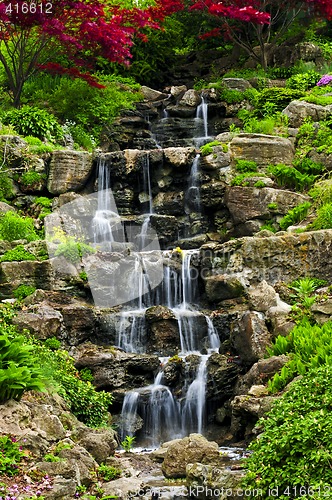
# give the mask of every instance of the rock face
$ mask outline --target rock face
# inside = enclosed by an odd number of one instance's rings
[[[310,118],[315,122],[326,120],[332,113],[332,105],[323,106],[310,103],[303,101],[296,101],[291,102],[283,111],[284,115],[288,116],[289,122],[289,126],[296,128],[300,127],[303,123],[305,119]]]
[[[232,139],[230,146],[231,158],[234,162],[235,159],[242,159],[254,161],[260,166],[266,166],[270,164],[274,164],[283,163],[287,165],[291,165],[294,157],[294,148],[290,140],[285,138],[274,136],[259,134],[247,134],[241,133]]]
[[[52,157],[50,162],[47,186],[49,192],[58,195],[66,192],[67,191],[79,191],[83,189],[92,171],[93,164],[92,161],[92,154],[85,152],[60,150],[52,152]]]
[[[330,257],[332,241],[332,229],[298,234],[285,234],[262,238],[258,237],[245,237],[219,245],[211,245],[207,244],[202,247],[201,253],[204,264],[215,274],[245,275],[247,280],[255,283],[265,280],[269,284],[273,284],[279,281],[289,282],[302,276],[311,276],[332,281],[332,263]]]
[[[169,445],[162,466],[163,474],[168,478],[173,478],[184,477],[186,474],[186,465],[198,462],[205,464],[211,464],[219,461],[219,452],[217,443],[207,441],[201,434],[190,434],[190,436],[181,440],[177,440]]]
[[[214,499],[225,500],[229,499],[234,500],[242,498],[244,493],[241,487],[241,481],[245,473],[241,472],[235,472],[222,468],[209,465],[204,465],[200,463],[195,463],[193,464],[188,464],[186,468],[186,474],[187,484],[192,492],[194,497],[202,500],[207,499]]]
[[[243,363],[249,366],[266,355],[266,349],[272,342],[271,336],[266,326],[263,315],[255,311],[246,311],[240,319],[239,323],[235,326],[231,334],[231,344],[240,357]]]

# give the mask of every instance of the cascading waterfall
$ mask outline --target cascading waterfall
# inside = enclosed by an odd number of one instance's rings
[[[201,136],[195,139],[194,141],[198,147],[199,146],[202,145],[205,141],[205,140],[209,138],[208,129],[208,104],[206,99],[204,95],[202,93],[201,98],[201,102],[197,108],[196,115],[196,119],[198,120],[202,120],[204,136]]]
[[[160,358],[160,368],[152,384],[128,392],[124,398],[121,416],[120,437],[132,436],[137,429],[136,422],[139,417],[143,418],[144,426],[140,433],[140,439],[148,446],[157,446],[162,441],[184,436],[191,432],[203,432],[206,419],[206,389],[209,357],[212,352],[217,352],[220,346],[220,341],[211,319],[198,310],[196,303],[198,295],[198,269],[193,265],[197,250],[189,250],[174,254],[168,250],[163,252],[163,280],[157,288],[149,287],[149,258],[146,249],[149,243],[149,234],[150,218],[154,211],[149,159],[148,151],[143,166],[143,175],[142,198],[146,208],[144,219],[138,238],[138,253],[133,252],[130,257],[133,263],[132,271],[128,271],[127,282],[132,290],[132,297],[118,317],[116,345],[128,353],[146,353],[147,336],[146,309],[154,305],[164,305],[172,312],[177,323],[180,351],[177,358],[184,364],[184,369],[188,376],[182,389],[175,395],[165,381],[164,370],[169,358]],[[109,170],[101,158],[98,171],[98,205],[93,222],[95,242],[108,242],[111,248],[114,241],[114,229],[119,222],[119,217],[113,205],[109,201]],[[185,197],[186,213],[200,213],[199,166],[200,156],[197,155],[192,165]],[[197,119],[203,120],[204,140],[208,138],[207,103],[203,95],[202,101],[197,110]],[[192,356],[197,357],[195,371],[192,367]]]

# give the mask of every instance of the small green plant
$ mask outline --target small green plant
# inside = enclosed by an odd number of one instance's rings
[[[88,280],[88,276],[86,272],[85,271],[81,271],[79,274],[80,279],[85,282],[89,281]]]
[[[206,156],[212,153],[213,153],[213,148],[214,146],[218,146],[222,147],[223,152],[228,152],[228,145],[219,141],[216,140],[208,143],[200,147],[200,151],[202,156]]]
[[[232,179],[231,184],[233,186],[248,186],[249,184],[249,179],[252,177],[265,177],[265,174],[261,173],[253,172],[247,172],[249,173],[244,173],[236,176]],[[265,187],[265,183],[264,186],[254,186],[257,187]],[[264,182],[262,181],[258,181],[254,184],[257,184],[257,182]]]
[[[62,256],[66,258],[70,263],[76,264],[80,262],[82,258],[86,257],[88,255],[95,253],[96,250],[91,246],[87,244],[81,242],[77,242],[73,239],[67,238],[67,241],[59,244],[55,252],[55,256]]]
[[[37,260],[35,256],[30,252],[25,249],[23,245],[17,245],[14,249],[6,251],[0,258],[0,262],[10,262],[15,261],[19,262],[24,261],[33,261]]]
[[[16,299],[21,300],[22,300],[32,294],[36,291],[36,288],[35,287],[31,285],[27,285],[21,284],[13,291],[13,295]]]
[[[265,224],[261,226],[260,230],[262,231],[265,230],[270,231],[274,233],[276,232],[276,228],[273,226],[273,222],[271,220],[270,222],[266,222]]]
[[[45,197],[37,197],[34,201],[35,204],[38,205],[42,206],[44,208],[51,208],[53,200],[49,198]]]
[[[127,452],[130,452],[134,446],[134,445],[136,438],[133,436],[129,436],[127,435],[123,441],[121,443],[122,448]]]
[[[97,471],[98,476],[105,481],[110,481],[119,478],[121,475],[121,470],[113,466],[108,466],[102,463],[98,468]]]
[[[54,351],[60,349],[61,345],[61,342],[55,337],[50,337],[44,341],[44,345],[49,349]]]
[[[4,201],[12,199],[14,196],[13,186],[13,182],[12,180],[6,173],[0,172],[0,201]]]
[[[316,289],[326,284],[326,280],[322,280],[315,278],[306,277],[295,280],[287,286],[296,293],[292,297],[296,299],[302,300],[313,293]]]
[[[17,213],[12,211],[8,211],[0,216],[0,239],[10,241],[25,239],[30,242],[30,241],[37,240],[38,236],[35,230],[34,225],[33,219],[26,217],[22,217]]]
[[[15,438],[10,436],[5,435],[0,437],[0,473],[7,476],[14,476],[19,472],[18,467],[24,455],[18,443]]]
[[[80,376],[81,380],[88,382],[93,382],[94,378],[92,373],[90,369],[86,368],[82,368],[84,369],[80,370]]]
[[[264,181],[261,180],[257,181],[254,185],[254,187],[259,188],[264,188],[265,186],[265,185]]]
[[[317,213],[316,219],[313,222],[309,227],[311,229],[317,230],[322,229],[331,229],[332,227],[332,203],[328,203],[318,208]]]
[[[290,226],[298,223],[305,219],[312,204],[309,202],[305,202],[295,207],[294,208],[289,210],[287,214],[279,221],[280,229],[285,230]]]
[[[60,462],[61,460],[61,458],[57,456],[52,453],[49,453],[44,456],[44,461],[47,462]]]
[[[320,74],[314,70],[312,70],[305,73],[299,73],[294,75],[289,78],[286,83],[286,88],[298,90],[304,92],[311,88],[316,86],[317,82],[320,78]]]
[[[318,176],[300,172],[294,167],[290,167],[286,165],[282,164],[277,165],[270,165],[268,168],[268,172],[273,175],[278,185],[284,187],[297,190],[298,191],[303,191],[310,188],[314,183]]]
[[[267,207],[270,211],[274,211],[278,210],[278,204],[274,202],[270,203],[269,203]]]
[[[243,173],[249,173],[256,172],[258,171],[258,167],[256,162],[254,161],[242,159],[236,159],[235,163],[235,167],[238,172]]]
[[[37,172],[33,170],[26,171],[28,172],[23,173],[19,179],[19,183],[26,187],[31,187],[38,186],[42,181],[45,177],[45,175]]]

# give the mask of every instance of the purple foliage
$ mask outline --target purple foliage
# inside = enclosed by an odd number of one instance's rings
[[[317,86],[320,86],[327,85],[331,84],[332,80],[332,75],[323,75],[321,79],[317,82]]]

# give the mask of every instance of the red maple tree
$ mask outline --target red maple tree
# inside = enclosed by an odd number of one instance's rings
[[[207,0],[194,0],[193,5],[189,8],[197,10],[205,10],[211,15],[220,19],[220,28],[216,28],[201,36],[204,38],[223,34],[242,48],[265,69],[267,68],[268,51],[275,46],[301,12],[305,12],[308,16],[320,15],[327,19],[332,19],[332,0]],[[254,47],[259,46],[259,51]]]
[[[24,82],[39,68],[64,73],[77,77],[85,78],[91,85],[100,86],[92,76],[85,72],[93,69],[97,57],[101,56],[112,62],[129,64],[131,51],[135,36],[144,37],[144,28],[160,29],[161,24],[165,17],[183,8],[182,0],[157,0],[153,6],[145,9],[135,8],[123,8],[110,2],[95,0],[3,0],[0,4],[0,62],[4,69],[14,105],[19,106]]]

